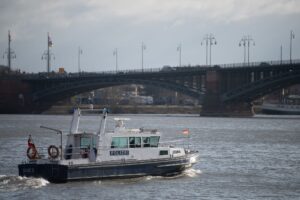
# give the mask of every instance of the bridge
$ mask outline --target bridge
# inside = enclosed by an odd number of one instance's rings
[[[245,64],[238,64],[207,66],[197,66],[167,67],[159,69],[135,70],[112,72],[84,73],[75,73],[61,74],[51,73],[23,74],[0,77],[0,94],[2,97],[0,101],[0,113],[39,113],[46,110],[58,101],[84,92],[107,87],[131,84],[149,85],[164,88],[182,93],[198,99],[202,105],[201,116],[248,116],[252,115],[252,102],[256,99],[279,89],[300,83],[300,59],[291,61],[284,61],[260,62]]]

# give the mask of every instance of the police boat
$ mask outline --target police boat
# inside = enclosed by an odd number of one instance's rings
[[[60,147],[51,145],[47,148],[48,152],[44,153],[34,144],[31,136],[28,140],[27,159],[18,165],[19,175],[27,177],[41,177],[53,183],[61,183],[71,181],[120,178],[132,178],[144,176],[167,176],[178,175],[186,169],[191,167],[198,162],[199,154],[197,151],[193,151],[187,148],[170,146],[159,143],[161,135],[157,130],[147,129],[129,129],[124,126],[124,122],[129,118],[115,118],[116,123],[114,131],[106,132],[107,109],[103,109],[101,119],[99,125],[99,129],[95,132],[83,132],[78,129],[80,118],[83,110],[75,109],[70,129],[68,133],[65,148],[62,149],[62,139],[63,131],[47,127],[41,127],[55,131],[61,135],[61,143]]]

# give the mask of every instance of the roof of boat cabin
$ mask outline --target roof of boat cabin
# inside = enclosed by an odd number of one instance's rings
[[[97,135],[97,133],[95,132],[84,132],[86,131],[83,132],[69,133],[68,132],[67,136],[72,135],[76,136],[83,135]]]

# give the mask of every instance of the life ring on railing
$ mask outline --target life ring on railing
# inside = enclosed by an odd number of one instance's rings
[[[48,148],[48,154],[52,159],[56,159],[59,155],[59,151],[58,147],[57,147],[54,145],[50,145]]]
[[[27,148],[27,157],[30,159],[35,159],[37,156],[37,151],[35,147],[33,146],[31,146]]]

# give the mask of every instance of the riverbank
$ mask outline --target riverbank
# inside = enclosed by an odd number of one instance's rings
[[[201,106],[188,106],[166,105],[112,105],[114,106],[106,105],[97,105],[93,107],[96,109],[108,108],[110,109],[112,113],[121,114],[200,114],[201,108]],[[48,110],[42,113],[45,114],[70,114],[77,107],[73,106],[69,106],[63,105],[64,106],[59,106],[55,105],[57,106],[53,106]],[[83,109],[90,109],[88,105],[81,105],[80,108]]]

